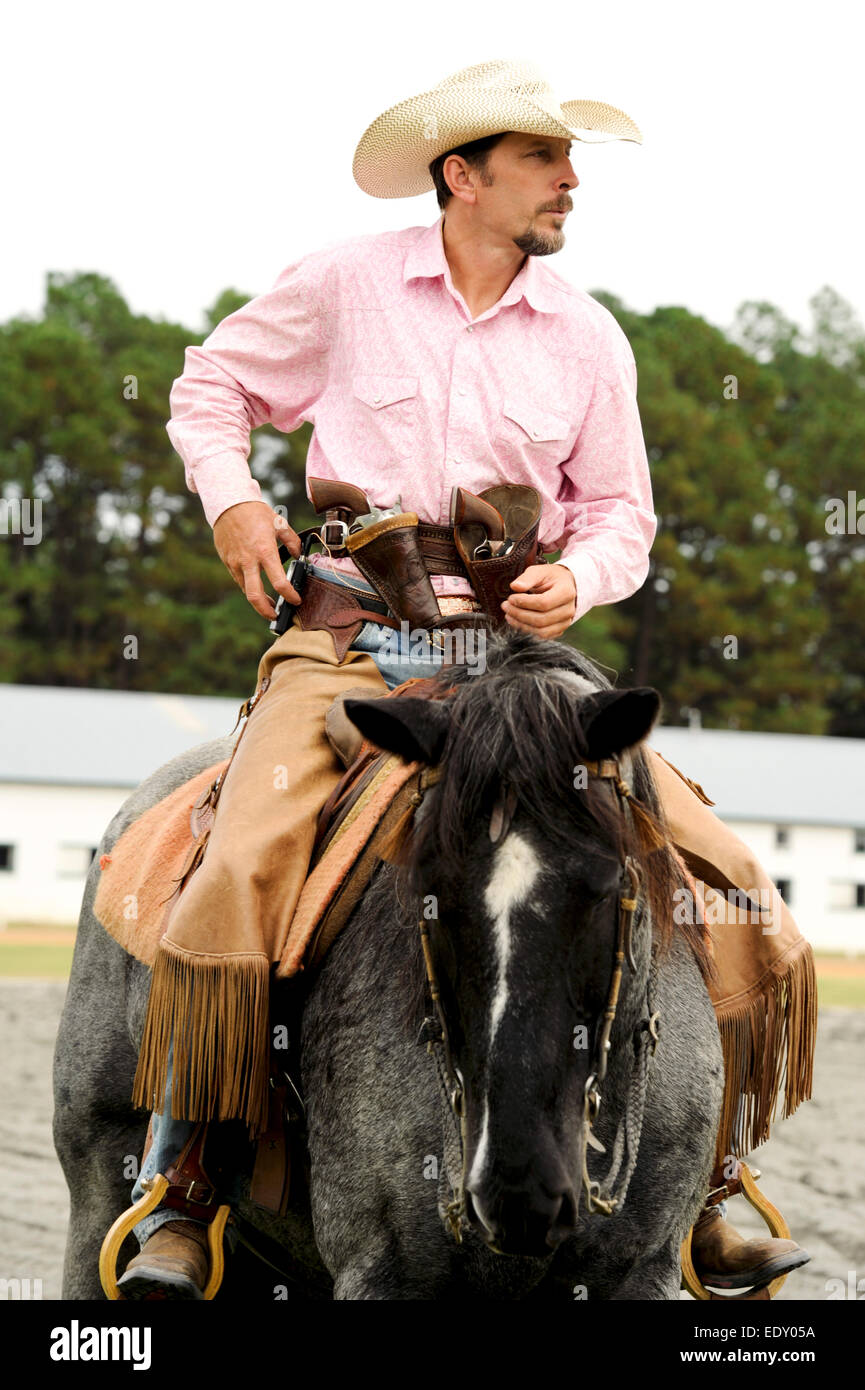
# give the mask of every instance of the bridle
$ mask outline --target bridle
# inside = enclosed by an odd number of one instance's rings
[[[587,1212],[610,1216],[622,1207],[636,1165],[643,1124],[650,1058],[654,1055],[659,1038],[660,1014],[651,1007],[656,984],[654,955],[651,960],[646,990],[646,1014],[634,1033],[634,1061],[625,1107],[616,1133],[609,1170],[603,1181],[592,1180],[588,1170],[588,1150],[604,1154],[605,1148],[592,1131],[600,1110],[625,963],[634,972],[637,968],[633,953],[633,930],[641,899],[642,870],[629,853],[622,862],[622,885],[619,891],[617,937],[611,976],[590,1069],[584,1088],[580,1162],[582,1190],[585,1196]],[[431,949],[428,921],[421,909],[417,917],[432,1013],[424,1021],[419,1040],[425,1044],[435,1063],[445,1114],[453,1118],[445,1127],[445,1185],[440,1188],[440,1212],[458,1244],[469,1227],[465,1198],[466,1116],[464,1080],[454,1060]],[[624,811],[627,806],[640,814],[644,810],[620,772],[617,759],[582,762],[589,776],[611,781]],[[513,788],[504,788],[492,812],[489,833],[494,843],[506,835],[517,801]],[[439,767],[426,768],[417,802],[421,801],[424,789],[440,779]]]

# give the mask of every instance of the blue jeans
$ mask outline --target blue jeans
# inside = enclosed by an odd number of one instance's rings
[[[413,634],[409,650],[402,634],[385,625],[366,621],[352,645],[352,649],[369,653],[390,690],[413,676],[430,676],[441,666],[443,655],[439,648]],[[187,1143],[194,1127],[194,1122],[170,1116],[170,1101],[172,1081],[171,1054],[169,1054],[168,1077],[165,1101],[165,1113],[153,1115],[152,1143],[132,1192],[133,1202],[144,1196],[143,1180],[150,1179],[175,1161]],[[141,1245],[162,1225],[169,1221],[192,1219],[177,1211],[158,1207],[135,1226],[135,1233]],[[332,571],[313,562],[311,569],[316,577],[338,584],[347,582]],[[375,590],[365,580],[353,576],[350,582],[353,587],[375,595]],[[239,1187],[231,1195],[239,1196]],[[230,1238],[235,1233],[229,1228]]]
[[[152,1143],[143,1163],[132,1192],[133,1203],[145,1195],[143,1181],[151,1179],[158,1173],[165,1174],[167,1168],[176,1161],[188,1142],[196,1123],[185,1119],[175,1119],[170,1115],[173,1080],[173,1047],[169,1047],[166,1090],[164,1099],[165,1113],[152,1115]],[[159,1227],[169,1221],[193,1219],[182,1212],[163,1207],[158,1207],[133,1227],[136,1236],[142,1246]],[[242,1175],[238,1174],[235,1185],[230,1195],[235,1198],[243,1195],[241,1181]],[[236,1233],[229,1227],[226,1232],[232,1250],[236,1241]]]

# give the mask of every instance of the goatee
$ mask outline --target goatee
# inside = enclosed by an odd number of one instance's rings
[[[531,256],[542,256],[554,254],[561,250],[565,243],[565,236],[562,230],[544,233],[532,228],[522,235],[514,238],[514,244],[525,254]]]

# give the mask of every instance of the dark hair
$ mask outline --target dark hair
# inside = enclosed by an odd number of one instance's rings
[[[489,152],[501,141],[508,132],[501,132],[496,134],[474,140],[454,148],[438,156],[429,166],[429,171],[434,183],[439,207],[443,209],[452,196],[443,175],[443,166],[446,159],[455,154],[463,158],[469,165],[478,170],[483,178],[487,170],[487,160]]]

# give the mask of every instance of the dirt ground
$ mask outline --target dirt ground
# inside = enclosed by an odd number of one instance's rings
[[[810,1251],[812,1262],[789,1278],[780,1295],[782,1299],[825,1300],[834,1287],[830,1282],[861,1279],[865,1295],[865,1055],[865,1011],[829,1008],[822,1011],[816,1062],[816,1099],[804,1105],[792,1119],[776,1127],[775,1136],[751,1161],[763,1172],[761,1187],[786,1216],[795,1238]],[[0,1278],[42,1279],[42,1298],[57,1299],[60,1295],[68,1197],[51,1138],[51,1065],[54,1041],[66,987],[64,982],[0,979]],[[742,1198],[731,1203],[728,1216],[741,1231],[757,1234],[765,1229]]]

